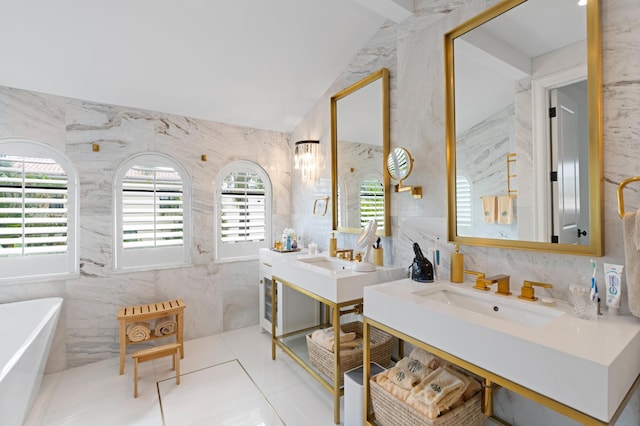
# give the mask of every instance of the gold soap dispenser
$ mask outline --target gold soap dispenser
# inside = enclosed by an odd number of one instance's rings
[[[459,245],[455,244],[455,252],[451,253],[450,272],[450,278],[451,282],[456,283],[462,283],[464,280],[464,254],[459,252]]]
[[[334,233],[332,231],[331,237],[329,241],[329,255],[332,257],[336,257],[337,247],[337,240],[335,237]]]

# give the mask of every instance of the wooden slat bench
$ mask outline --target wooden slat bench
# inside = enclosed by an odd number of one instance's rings
[[[120,323],[119,328],[120,352],[120,374],[124,374],[124,367],[127,345],[142,342],[131,342],[126,334],[127,324],[175,315],[176,325],[176,333],[167,335],[157,336],[152,333],[149,340],[175,335],[176,343],[180,344],[180,357],[184,358],[183,334],[184,326],[184,313],[185,305],[182,299],[173,300],[142,305],[123,307],[119,308],[117,317]]]
[[[173,344],[168,344],[140,350],[132,353],[132,357],[134,361],[134,398],[137,398],[138,394],[138,363],[143,362],[166,356],[172,356],[173,361],[172,365],[172,369],[176,371],[176,384],[180,385],[180,350],[182,346],[180,343],[171,343]]]

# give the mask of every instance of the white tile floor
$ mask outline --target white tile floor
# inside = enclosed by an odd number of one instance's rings
[[[333,425],[333,398],[325,389],[278,348],[277,360],[271,360],[270,336],[255,326],[185,342],[185,357],[181,362],[181,385],[176,385],[170,356],[140,364],[138,399],[133,399],[133,363],[128,355],[124,375],[118,375],[119,359],[115,358],[51,374],[45,376],[39,396],[27,421],[26,426],[49,425],[263,425]],[[344,419],[344,407],[341,401],[341,412]]]

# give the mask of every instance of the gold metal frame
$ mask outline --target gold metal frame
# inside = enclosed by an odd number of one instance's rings
[[[633,395],[640,382],[640,375],[637,377],[609,423],[604,422],[514,382],[439,349],[369,318],[365,316],[363,326],[363,366],[364,402],[362,408],[366,425],[375,426],[372,415],[369,411],[370,403],[370,387],[369,383],[370,371],[370,348],[369,335],[371,326],[386,332],[395,337],[427,351],[484,379],[483,410],[486,416],[493,417],[493,408],[492,401],[495,385],[503,387],[535,402],[551,409],[567,417],[586,425],[601,425],[614,424]]]
[[[378,228],[377,235],[382,236],[391,236],[390,221],[390,193],[389,186],[390,186],[388,173],[385,174],[387,158],[389,154],[390,140],[390,111],[389,88],[389,72],[387,68],[383,68],[337,93],[331,97],[331,138],[332,142],[331,149],[332,165],[331,169],[332,173],[332,229],[341,232],[358,234],[363,230],[358,228],[338,227],[338,210],[337,203],[338,183],[337,150],[338,141],[337,128],[337,101],[355,92],[359,89],[379,79],[382,79],[382,106],[383,144],[382,175],[384,191],[384,229]]]
[[[618,211],[619,216],[624,219],[625,213],[624,208],[623,191],[626,186],[630,183],[640,181],[640,176],[634,176],[636,177],[631,177],[624,180],[620,183],[617,189]]]
[[[279,347],[333,395],[334,399],[334,420],[335,424],[340,424],[340,398],[344,392],[339,383],[340,345],[336,345],[334,352],[334,376],[332,382],[328,381],[288,346],[282,339],[286,337],[307,333],[318,328],[319,326],[326,327],[333,324],[334,330],[334,336],[340,336],[340,316],[349,313],[361,313],[363,300],[362,298],[336,303],[317,295],[294,284],[276,276],[272,276],[272,303],[271,307],[272,313],[271,329],[272,341],[272,359],[276,360],[276,347]],[[280,335],[276,335],[277,295],[277,284],[278,282],[325,305],[325,320],[331,319],[331,323],[318,324],[318,327],[313,327],[295,331]],[[343,311],[341,308],[353,305],[352,309]]]
[[[455,123],[454,39],[493,18],[525,2],[527,0],[505,0],[447,33],[444,40],[445,64],[446,142],[447,140],[446,156],[448,176],[448,240],[459,244],[571,254],[598,256],[603,256],[604,239],[602,234],[603,224],[603,157],[602,90],[602,54],[600,0],[590,0],[587,4],[587,33],[589,136],[589,185],[590,245],[555,244],[544,242],[507,240],[458,236],[456,226],[456,146]]]
[[[316,216],[322,216],[326,215],[328,206],[328,202],[329,198],[327,195],[327,197],[323,197],[315,199],[313,207],[313,214]]]

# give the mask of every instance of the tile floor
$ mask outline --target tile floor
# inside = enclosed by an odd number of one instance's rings
[[[139,397],[133,399],[133,363],[128,355],[124,375],[118,375],[119,357],[46,375],[39,394],[25,426],[52,425],[246,425],[333,425],[333,398],[325,389],[279,349],[276,361],[271,360],[270,334],[259,332],[257,326],[185,342],[185,358],[181,360],[181,384],[176,386],[174,373],[171,369],[171,356],[143,363],[139,367]],[[344,408],[341,401],[342,417]]]

